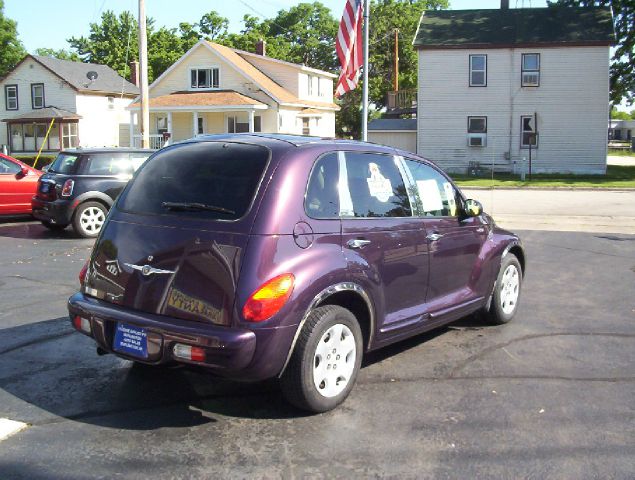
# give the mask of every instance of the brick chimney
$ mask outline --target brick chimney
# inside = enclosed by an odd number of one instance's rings
[[[262,39],[261,39],[256,43],[255,52],[255,53],[262,56],[266,56],[266,41]]]
[[[509,0],[501,0],[501,9],[504,10],[508,10],[509,8]]]
[[[139,62],[137,61],[133,61],[131,62],[130,63],[130,77],[129,81],[138,87],[140,83],[139,76]]]

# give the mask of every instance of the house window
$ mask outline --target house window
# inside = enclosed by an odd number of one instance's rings
[[[115,100],[114,96],[107,96],[108,108],[110,110],[114,110],[115,106]]]
[[[487,132],[487,116],[469,116],[468,119],[468,146],[477,147],[482,147],[486,146]]]
[[[72,148],[77,147],[79,143],[78,138],[78,123],[62,123],[62,148]]]
[[[540,83],[540,54],[536,53],[529,53],[527,54],[522,54],[522,72],[521,83],[523,87],[537,87]]]
[[[310,120],[308,117],[304,117],[303,119],[302,117],[302,134],[305,135],[310,135]]]
[[[44,84],[40,83],[36,84],[31,84],[32,102],[32,109],[39,109],[44,108],[44,102],[45,104],[44,95]]]
[[[5,85],[5,100],[6,110],[18,110],[18,85]]]
[[[197,120],[197,134],[199,134],[200,135],[205,133],[205,122],[203,117],[198,117]]]
[[[535,122],[536,122],[535,115],[528,115],[526,116],[521,116],[521,148],[538,148],[538,135]]]
[[[323,81],[318,76],[317,78],[317,93],[318,97],[320,97],[324,96],[323,85]]]
[[[313,79],[314,77],[310,75],[307,75],[308,85],[308,87],[307,92],[308,96],[313,96]]]
[[[469,86],[487,86],[487,55],[480,54],[478,55],[470,55],[469,57],[470,69]]]
[[[208,89],[212,88],[216,89],[220,88],[220,72],[218,67],[213,68],[199,68],[191,70],[191,89],[197,89],[202,88]]]

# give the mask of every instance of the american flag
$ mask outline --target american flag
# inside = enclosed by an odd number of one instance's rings
[[[362,55],[362,36],[363,0],[347,0],[340,24],[336,41],[336,50],[342,67],[335,94],[338,98],[348,91],[355,89],[358,83],[360,74],[360,69],[363,62]]]

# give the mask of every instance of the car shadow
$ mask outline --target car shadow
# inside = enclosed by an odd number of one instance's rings
[[[218,422],[224,416],[253,419],[281,420],[311,415],[292,406],[283,397],[276,380],[254,383],[244,383],[220,378],[200,369],[156,367],[140,365],[111,355],[98,356],[93,340],[75,331],[65,317],[0,330],[0,400],[7,398],[11,400],[3,406],[7,417],[33,424],[56,422],[61,418],[105,427],[129,430],[153,430],[165,427],[191,427]],[[364,368],[418,346],[447,332],[451,325],[397,343],[367,355],[363,363]],[[476,321],[467,317],[456,324],[463,325],[476,325]]]
[[[30,239],[37,240],[56,239],[83,240],[75,234],[72,228],[68,227],[63,230],[50,230],[37,221],[34,221],[30,216],[26,219],[17,219],[20,221],[12,221],[5,219],[0,222],[0,237],[5,237],[19,239]]]

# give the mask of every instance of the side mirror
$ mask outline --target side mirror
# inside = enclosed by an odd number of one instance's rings
[[[16,177],[20,178],[24,177],[28,175],[29,171],[27,167],[22,166],[20,172],[19,171],[16,175]]]
[[[465,212],[468,217],[475,217],[480,215],[483,213],[483,209],[482,205],[479,201],[471,199],[467,199],[465,203]]]

